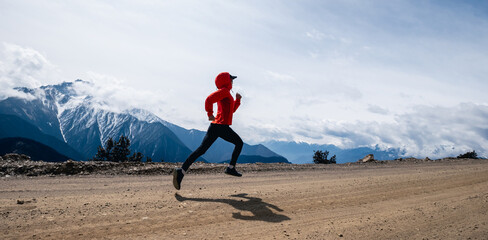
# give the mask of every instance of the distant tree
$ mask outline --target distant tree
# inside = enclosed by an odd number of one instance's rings
[[[465,158],[474,159],[478,159],[477,153],[473,150],[472,152],[468,152],[463,154],[461,154],[456,158]]]
[[[128,157],[130,154],[130,148],[129,150],[130,145],[130,141],[128,137],[122,135],[116,143],[113,150],[113,160],[117,162],[126,162],[130,159]]]
[[[320,150],[316,151],[314,151],[313,161],[316,165],[317,164],[325,163],[324,158],[327,159],[327,157],[329,153],[328,151],[323,152]]]
[[[152,158],[150,157],[146,157],[146,162],[150,163],[151,161],[152,163]]]
[[[113,161],[113,154],[114,142],[112,138],[110,136],[106,143],[106,149],[105,147],[106,155],[106,160],[109,161]]]
[[[98,146],[97,154],[90,160],[95,161],[107,161],[107,157],[106,159],[107,154],[105,149],[101,146]]]
[[[329,159],[330,164],[336,164],[336,155],[333,155],[330,159],[330,161]]]
[[[104,161],[125,162],[129,161],[134,162],[141,162],[144,157],[143,153],[138,152],[134,152],[131,156],[130,145],[130,139],[127,137],[122,135],[116,143],[111,137],[106,141],[105,148],[99,145],[97,153],[92,160],[97,161]]]
[[[113,152],[114,142],[112,138],[109,138],[106,143],[104,149],[102,146],[98,146],[98,150],[96,155],[95,156],[92,160],[95,161],[113,161]]]
[[[314,151],[314,153],[313,160],[315,164],[335,164],[336,162],[336,155],[332,156],[329,161],[327,158],[329,154],[329,151],[325,151],[317,150],[319,151]]]

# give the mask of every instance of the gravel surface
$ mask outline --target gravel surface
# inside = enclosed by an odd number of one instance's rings
[[[488,160],[449,159],[431,161],[411,160],[329,165],[260,164],[238,164],[244,175],[238,178],[223,174],[224,165],[196,164],[183,180],[181,190],[176,191],[172,184],[172,176],[168,174],[175,165],[167,163],[135,164],[93,163],[74,163],[71,168],[65,163],[58,164],[33,162],[22,163],[20,167],[26,169],[40,165],[52,169],[86,169],[81,170],[62,171],[38,171],[48,174],[43,176],[10,175],[0,179],[0,239],[485,239],[488,234]],[[87,166],[92,166],[95,170],[89,171]]]

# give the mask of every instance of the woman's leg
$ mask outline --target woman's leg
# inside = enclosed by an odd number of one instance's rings
[[[230,127],[231,126],[226,126],[220,134],[219,137],[220,137],[229,142],[234,143],[235,147],[233,151],[232,156],[230,163],[230,165],[235,166],[238,158],[241,152],[243,146],[243,142],[239,135],[233,131]]]
[[[192,163],[199,157],[205,153],[216,140],[218,137],[216,126],[213,124],[211,124],[200,146],[193,152],[192,152],[183,164],[182,169],[186,172],[189,168]]]

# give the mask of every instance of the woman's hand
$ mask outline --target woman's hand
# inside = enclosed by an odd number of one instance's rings
[[[236,99],[239,100],[243,97],[238,93],[236,93]]]
[[[215,119],[216,118],[212,115],[208,117],[209,122],[210,121],[214,121]]]

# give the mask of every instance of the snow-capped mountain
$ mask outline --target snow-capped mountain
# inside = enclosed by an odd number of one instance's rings
[[[94,156],[99,146],[111,137],[116,140],[122,135],[128,136],[131,141],[131,150],[140,152],[156,161],[183,161],[192,151],[182,143],[175,134],[160,122],[155,116],[149,115],[145,116],[140,113],[134,116],[129,112],[120,112],[112,111],[103,103],[95,101],[90,95],[79,94],[74,88],[74,84],[91,84],[77,79],[76,83],[66,82],[61,84],[44,86],[37,89],[18,88],[18,90],[32,95],[34,99],[9,98],[0,102],[0,113],[16,116],[37,127],[44,133],[55,137],[78,151],[85,160]]]
[[[84,160],[91,158],[96,154],[98,146],[106,142],[111,137],[117,140],[121,135],[128,136],[131,141],[131,150],[140,152],[156,161],[183,162],[192,150],[196,148],[195,143],[200,143],[205,133],[197,130],[188,130],[167,122],[148,111],[140,109],[134,109],[119,111],[110,108],[109,104],[88,94],[77,90],[76,86],[91,83],[80,80],[73,82],[65,82],[60,84],[44,86],[35,89],[21,88],[16,89],[29,95],[28,99],[13,97],[0,101],[0,114],[12,115],[20,118],[27,123],[37,127],[42,133],[52,136],[65,143],[80,153]],[[213,162],[219,162],[229,159],[233,147],[224,145],[229,143],[223,141],[216,144],[214,148],[197,161],[207,160]],[[242,154],[257,155],[263,157],[282,157],[263,146],[250,146],[246,144]],[[0,133],[0,138],[6,137]]]

